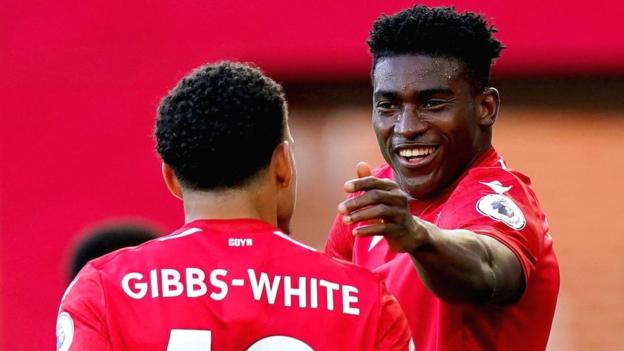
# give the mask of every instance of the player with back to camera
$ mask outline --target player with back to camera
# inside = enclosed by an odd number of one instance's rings
[[[417,350],[544,350],[549,336],[559,287],[559,271],[546,218],[526,176],[510,168],[491,145],[492,129],[499,110],[499,92],[489,85],[490,66],[504,47],[492,35],[497,31],[487,24],[483,17],[472,13],[457,13],[454,9],[417,6],[391,16],[383,16],[375,22],[368,44],[373,55],[372,81],[373,89],[372,123],[382,153],[387,163],[371,172],[366,164],[357,165],[358,178],[344,183],[349,198],[339,205],[339,213],[331,230],[325,251],[331,255],[352,261],[381,274],[385,279],[389,289],[399,300],[409,321]]]
[[[224,62],[201,67],[183,79],[161,102],[156,125],[157,150],[162,158],[164,180],[173,195],[184,200],[185,224],[173,233],[134,248],[120,250],[90,262],[69,287],[61,303],[57,325],[57,350],[162,350],[173,351],[244,350],[254,351],[267,350],[408,350],[409,328],[398,303],[386,291],[382,282],[366,269],[333,259],[288,237],[296,190],[296,173],[282,87],[258,70],[243,64]]]

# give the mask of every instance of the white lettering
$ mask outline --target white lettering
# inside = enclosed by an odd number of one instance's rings
[[[253,246],[253,242],[251,238],[229,238],[228,241],[228,245],[231,247],[238,247]]]
[[[138,282],[133,285],[133,290],[130,286],[130,280],[143,280],[143,275],[139,273],[133,272],[127,274],[123,277],[121,282],[123,291],[132,298],[137,299],[142,299],[146,295],[148,287],[147,288],[147,283],[143,282]]]
[[[297,296],[299,300],[299,307],[303,308],[306,307],[306,277],[299,277],[299,281],[298,288],[293,288],[291,285],[291,276],[284,276],[284,304],[288,307],[292,306],[292,297]]]
[[[322,279],[300,276],[298,277],[275,275],[248,269],[248,278],[254,300],[273,305],[279,303],[286,307],[310,308],[315,309],[322,308],[332,311],[337,309],[344,314],[353,315],[360,315],[361,311],[359,305],[358,288],[350,285],[344,285]],[[183,270],[171,269],[151,269],[148,274],[135,272],[130,272],[124,275],[121,281],[121,287],[125,294],[134,299],[142,299],[149,295],[153,298],[161,297],[166,298],[184,296],[195,298],[208,295],[212,300],[221,301],[227,297],[230,287],[238,287],[242,288],[248,286],[245,278],[227,277],[230,273],[225,269],[215,269],[211,271],[205,271],[196,267],[188,267]],[[277,302],[277,296],[283,294],[284,299]]]
[[[340,286],[338,284],[334,283],[324,280],[321,279],[319,282],[319,285],[326,288],[327,304],[327,309],[331,311],[334,310],[334,291],[338,290]]]
[[[159,296],[158,281],[158,277],[157,270],[155,269],[150,271],[151,292],[151,297],[154,298]]]
[[[186,288],[188,297],[197,297],[205,295],[207,292],[207,287],[204,281],[205,279],[205,273],[201,269],[197,268],[186,268]]]
[[[224,277],[227,275],[227,271],[223,269],[216,269],[211,272],[210,277],[210,283],[216,288],[220,289],[220,293],[212,292],[209,297],[218,301],[224,299],[228,292],[228,286],[226,282],[217,278],[220,276]]]
[[[347,285],[343,285],[342,290],[342,297],[343,313],[348,314],[355,315],[359,315],[360,309],[356,307],[352,307],[351,304],[354,303],[354,304],[358,302],[358,289],[355,287]],[[351,295],[352,292],[356,295]]]
[[[161,269],[162,294],[163,297],[173,297],[180,296],[184,289],[182,284],[180,281],[181,275],[177,270],[171,269]]]
[[[278,290],[279,284],[281,277],[277,275],[273,277],[273,282],[269,286],[269,279],[267,273],[261,272],[259,281],[256,277],[255,271],[252,269],[248,269],[248,274],[253,293],[254,299],[258,301],[261,299],[263,290],[266,290],[268,303],[273,304],[275,303],[276,295]]]
[[[310,281],[310,307],[313,308],[318,308],[318,292],[317,279],[315,278],[311,278]]]

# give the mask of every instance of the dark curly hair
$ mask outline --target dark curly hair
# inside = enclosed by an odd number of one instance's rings
[[[70,279],[73,279],[86,264],[89,261],[106,254],[125,247],[136,246],[160,236],[160,231],[154,228],[140,223],[126,222],[119,222],[96,227],[87,232],[82,239],[74,249],[71,259],[70,270]]]
[[[504,46],[492,35],[498,31],[493,26],[489,26],[483,16],[471,12],[459,13],[452,7],[437,7],[415,6],[390,16],[384,15],[374,22],[368,42],[369,48],[373,56],[373,71],[377,62],[382,58],[400,55],[426,55],[436,57],[445,57],[458,59],[463,65],[474,90],[481,91],[489,82],[490,68],[494,60],[499,57]]]
[[[166,164],[170,166],[183,186],[194,189],[211,190],[239,187],[244,185],[269,165],[275,147],[285,139],[286,107],[282,86],[267,77],[258,69],[242,63],[222,62],[202,66],[184,78],[161,102],[158,112],[155,134],[158,152]]]

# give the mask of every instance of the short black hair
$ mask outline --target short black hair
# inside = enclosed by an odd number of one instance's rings
[[[223,61],[215,64],[204,65],[182,79],[178,84],[161,102],[158,112],[155,135],[157,143],[157,151],[165,163],[170,166],[183,186],[199,190],[217,190],[244,186],[269,165],[274,149],[285,139],[286,105],[282,86],[263,74],[261,70],[246,64]]]
[[[125,247],[136,246],[148,241],[156,238],[160,235],[159,231],[149,226],[137,223],[115,223],[96,227],[88,231],[74,249],[71,256],[70,271],[70,280],[74,278],[87,262],[91,260],[106,254]]]
[[[382,58],[401,55],[426,55],[434,57],[445,57],[457,59],[464,64],[469,81],[473,88],[479,91],[489,84],[490,68],[495,59],[499,57],[504,46],[492,35],[498,31],[493,26],[489,26],[483,16],[471,12],[459,13],[452,7],[437,7],[415,6],[390,16],[384,15],[374,22],[368,42],[369,48],[373,56],[373,71],[377,62]]]

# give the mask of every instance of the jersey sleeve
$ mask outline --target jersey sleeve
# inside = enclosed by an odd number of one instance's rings
[[[342,216],[341,214],[337,214],[329,233],[325,248],[325,253],[332,257],[348,261],[352,261],[352,252],[355,238],[352,234],[351,228],[343,222]]]
[[[545,219],[536,197],[530,189],[527,183],[507,171],[498,170],[492,173],[485,173],[474,177],[466,184],[461,184],[461,190],[450,197],[437,221],[437,225],[444,229],[466,229],[478,234],[490,236],[508,247],[516,256],[522,268],[526,285],[534,270],[544,245],[544,239],[547,234],[547,225]]]
[[[411,335],[408,322],[397,300],[387,290],[384,283],[380,281],[381,301],[381,311],[374,349],[380,351],[407,351],[411,340]]]
[[[106,324],[104,297],[98,271],[88,264],[81,271],[75,279],[69,286],[62,299],[57,320],[56,334],[57,338],[57,351],[79,351],[83,350],[98,351],[108,351],[112,350]]]
[[[353,225],[348,225],[344,224],[342,215],[338,212],[329,233],[325,248],[325,253],[332,257],[348,261],[352,261],[353,246],[355,242],[355,238],[352,233]],[[375,177],[389,179],[393,179],[393,174],[391,169],[387,164],[383,164],[372,170],[372,173]],[[362,192],[358,192],[347,195],[347,198],[351,198],[356,197],[362,194]]]

